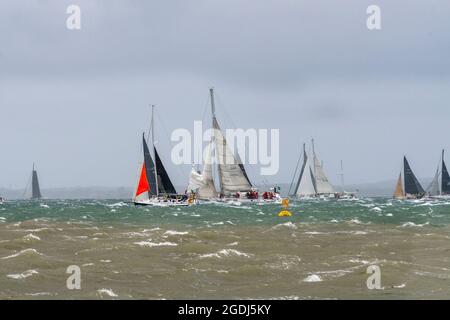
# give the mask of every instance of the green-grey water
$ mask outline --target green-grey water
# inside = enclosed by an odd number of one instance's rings
[[[137,207],[122,201],[72,200],[10,201],[0,205],[0,299],[198,299],[240,299],[244,298],[265,299],[413,299],[447,299],[450,295],[450,201],[396,201],[389,199],[362,199],[357,201],[341,201],[291,202],[292,217],[279,218],[280,205],[239,205],[207,204],[184,208]],[[69,290],[66,285],[69,265],[79,266],[81,273],[81,290]],[[379,265],[381,274],[381,289],[369,290],[366,283],[368,277],[367,268],[371,265]]]

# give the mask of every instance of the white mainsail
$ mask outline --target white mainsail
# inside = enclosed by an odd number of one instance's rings
[[[230,149],[218,123],[215,113],[214,91],[211,87],[210,92],[212,114],[212,120],[213,136],[212,141],[215,146],[215,158],[218,168],[218,173],[220,184],[220,194],[226,196],[235,194],[239,192],[246,192],[252,190],[252,185],[248,178],[247,174],[238,154],[234,155]],[[212,176],[212,166],[211,168],[211,178]]]
[[[437,196],[441,194],[440,181],[440,169],[438,165],[438,169],[437,169],[434,177],[429,187],[427,188],[429,195],[433,196]]]
[[[222,194],[227,195],[233,194],[237,192],[250,191],[252,186],[248,178],[242,163],[241,162],[238,155],[234,156],[227,144],[225,137],[224,137],[216,118],[213,118],[214,137],[216,148],[216,159],[218,162],[218,168],[220,181],[221,191]]]
[[[217,197],[217,192],[215,188],[213,177],[212,166],[212,140],[208,145],[205,150],[204,159],[205,159],[202,173],[198,173],[194,168],[192,169],[189,181],[188,191],[196,190],[196,194],[198,198],[203,199],[208,199]]]
[[[317,193],[314,184],[314,177],[312,173],[310,157],[308,157],[304,146],[303,157],[303,165],[300,174],[295,193],[296,197],[304,197],[313,196]]]
[[[314,141],[312,142],[313,148],[313,156],[314,168],[313,172],[315,180],[315,185],[317,194],[331,194],[335,192],[335,191],[333,187],[329,182],[327,177],[326,176],[322,166],[315,152],[314,147]]]

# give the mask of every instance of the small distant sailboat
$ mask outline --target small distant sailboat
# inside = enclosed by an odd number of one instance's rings
[[[323,199],[336,198],[336,193],[333,187],[329,181],[323,169],[323,167],[315,151],[314,139],[312,142],[312,161],[306,150],[306,145],[303,143],[303,152],[301,158],[303,158],[303,162],[297,182],[292,194],[289,194],[294,197],[306,199],[311,198],[318,198]],[[298,164],[294,174],[294,179],[297,174]],[[293,183],[291,183],[291,191]]]
[[[427,189],[427,193],[430,198],[441,199],[450,199],[450,176],[446,166],[444,158],[445,152],[446,151],[442,150],[442,155],[440,160],[433,180],[430,185]]]
[[[141,167],[139,180],[132,200],[135,205],[171,206],[186,206],[195,203],[194,199],[190,199],[185,195],[177,194],[176,190],[160,158],[154,143],[154,119],[153,115],[154,111],[154,107],[152,105],[151,133],[152,139],[153,158],[152,158],[144,133],[142,139],[144,159]]]
[[[400,200],[405,199],[419,199],[425,196],[425,191],[416,177],[410,166],[406,156],[404,156],[403,163],[403,168],[401,172],[397,181],[396,188],[393,197]]]
[[[32,177],[32,192],[31,199],[33,200],[37,200],[42,198],[42,195],[40,189],[38,177],[37,172],[35,169],[35,166],[33,162]]]
[[[346,191],[344,176],[344,171],[343,162],[341,159],[341,170],[339,174],[341,178],[341,184],[342,192],[337,193],[336,196],[338,199],[339,200],[358,200],[357,196],[358,190],[356,192],[352,192]]]

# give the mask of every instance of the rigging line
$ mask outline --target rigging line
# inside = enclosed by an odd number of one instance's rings
[[[172,144],[172,142],[170,139],[169,131],[168,131],[162,118],[157,111],[156,113],[155,111],[156,116],[161,124],[162,127],[165,135],[166,135],[167,141],[169,141],[169,146],[173,145]],[[180,165],[174,165],[177,169],[180,176],[186,176],[190,174],[190,170],[192,169],[189,169],[189,172],[186,172],[181,169]],[[160,157],[162,157],[162,154],[164,153],[160,153]],[[156,162],[156,159],[155,160]]]
[[[288,195],[291,195],[291,191],[295,178],[295,177],[297,173],[301,158],[302,158],[303,152],[301,152],[297,162],[296,169],[295,168],[294,174],[292,178],[290,186],[288,191]]]
[[[26,193],[28,190],[28,188],[30,184],[30,182],[32,178],[33,173],[32,173],[29,178],[24,191],[22,196],[25,197]]]
[[[214,92],[214,96],[215,94],[216,101],[220,107],[219,109],[221,110],[221,111],[229,121],[232,127],[233,128],[237,129],[238,128],[231,117],[230,116],[227,111],[227,109],[223,103],[220,97],[221,96],[217,94],[215,90]],[[225,128],[226,129],[227,125]]]

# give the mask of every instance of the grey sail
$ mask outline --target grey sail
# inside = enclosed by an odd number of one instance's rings
[[[312,142],[313,148],[313,164],[314,168],[313,172],[315,181],[315,187],[317,194],[331,194],[335,192],[334,188],[333,187],[330,183],[323,169],[322,165],[315,152],[314,145],[314,141]]]
[[[32,199],[38,199],[42,198],[38,179],[37,172],[34,168],[34,164],[33,166],[32,177]]]
[[[446,194],[444,195],[450,194],[450,178],[449,173],[446,166],[444,159],[444,150],[442,153],[442,175],[441,190],[442,194]]]
[[[154,148],[155,160],[156,164],[156,168],[158,179],[158,188],[159,193],[174,194],[176,194],[176,190],[170,179],[166,170],[162,162],[156,149],[157,148]]]
[[[406,194],[415,195],[420,195],[425,193],[425,192],[412,170],[405,156],[404,159],[404,190]]]
[[[440,173],[439,166],[432,181],[427,189],[427,192],[432,196],[436,196],[440,194],[439,179]]]
[[[227,195],[233,194],[237,192],[243,192],[252,190],[252,185],[248,177],[244,167],[240,159],[239,155],[234,155],[228,146],[225,138],[223,135],[216,118],[214,116],[213,120],[214,136],[216,147],[216,158],[218,162],[218,169],[220,181],[221,191],[222,194]]]
[[[145,168],[150,190],[149,191],[149,196],[156,195],[157,195],[158,191],[157,190],[156,179],[155,170],[155,166],[153,161],[146,141],[144,135],[143,136],[143,142],[144,162]]]
[[[314,196],[317,192],[316,193],[315,181],[313,173],[311,169],[310,160],[306,152],[305,145],[303,147],[303,164],[301,169],[300,174],[295,190],[294,195],[301,197],[310,196]]]

